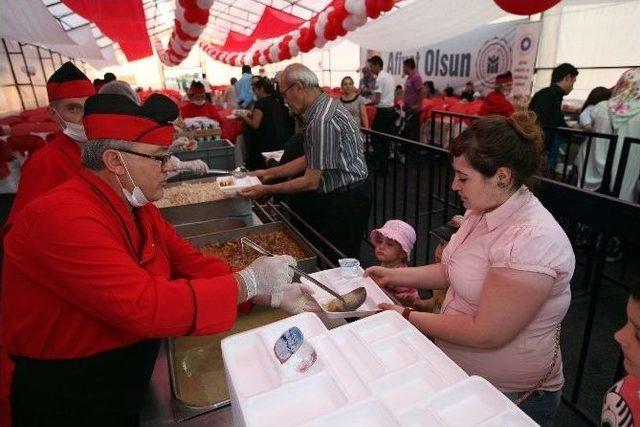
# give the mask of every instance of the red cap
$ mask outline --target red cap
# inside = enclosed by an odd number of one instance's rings
[[[193,81],[189,88],[188,93],[188,95],[192,95],[205,94],[205,88],[204,86],[201,82]]]
[[[66,62],[57,70],[51,76],[47,82],[47,90],[49,102],[62,99],[88,97],[95,94],[96,91],[91,81],[71,62]]]
[[[89,98],[85,104],[85,115],[83,120],[86,134],[89,140],[102,139],[111,139],[165,146],[170,146],[173,140],[174,130],[172,121],[178,118],[179,112],[177,105],[166,96],[158,94],[152,94],[141,107],[126,96],[114,94],[97,94]]]
[[[501,74],[496,77],[496,85],[501,84],[505,84],[512,83],[513,81],[512,73],[510,71],[506,71],[508,72]]]

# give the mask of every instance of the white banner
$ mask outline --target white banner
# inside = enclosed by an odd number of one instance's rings
[[[520,93],[528,92],[531,82],[536,56],[540,26],[540,22],[532,23],[520,20],[497,24],[486,25],[467,33],[436,44],[409,51],[384,52],[361,49],[361,65],[366,64],[366,59],[375,54],[380,55],[384,63],[384,69],[393,76],[396,84],[403,84],[402,61],[410,56],[415,59],[418,70],[424,80],[432,80],[436,88],[442,92],[447,85],[453,87],[458,94],[468,80],[474,83],[475,89],[483,93],[488,89],[492,89],[497,75],[511,70],[518,83],[514,82],[514,94],[517,86]]]
[[[513,96],[524,95],[526,96],[531,94],[533,77],[536,61],[538,44],[541,27],[541,22],[530,22],[532,23],[521,24],[517,27],[512,49],[512,70],[514,81],[512,93]]]

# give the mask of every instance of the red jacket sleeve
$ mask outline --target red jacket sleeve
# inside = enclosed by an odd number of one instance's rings
[[[222,122],[219,110],[216,105],[208,104],[208,117],[219,122],[220,124],[221,120]]]
[[[11,254],[13,263],[37,286],[42,286],[70,304],[114,326],[147,338],[174,336],[188,334],[212,334],[230,329],[236,317],[237,289],[235,279],[229,274],[207,279],[171,279],[146,270],[129,254],[119,236],[120,230],[111,229],[113,223],[101,212],[73,213],[75,206],[63,205],[52,208],[29,211],[30,217],[23,219],[5,242],[8,246],[6,254]]]

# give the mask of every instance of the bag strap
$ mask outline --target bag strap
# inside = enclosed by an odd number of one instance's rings
[[[559,354],[560,344],[560,338],[561,326],[559,323],[556,328],[554,347],[554,352],[552,361],[551,365],[549,369],[541,379],[529,390],[516,400],[514,401],[515,405],[519,406],[525,401],[538,389],[543,385],[546,380],[550,377],[553,372],[556,365]]]

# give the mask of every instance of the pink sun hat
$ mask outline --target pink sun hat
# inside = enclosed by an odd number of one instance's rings
[[[410,260],[412,250],[416,240],[416,233],[413,227],[401,220],[388,220],[381,228],[372,230],[370,234],[370,240],[373,244],[380,234],[399,243],[403,250],[407,256],[407,261]]]

